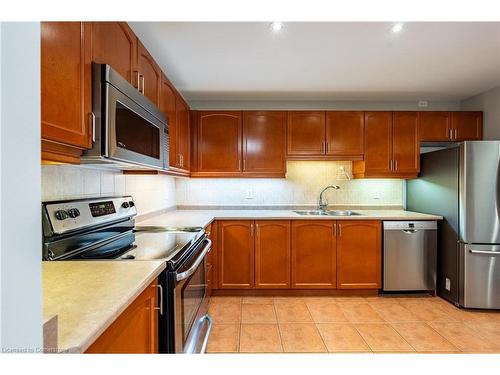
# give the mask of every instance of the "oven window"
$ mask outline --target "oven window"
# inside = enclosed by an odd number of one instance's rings
[[[198,309],[203,300],[207,286],[205,282],[205,261],[203,261],[192,276],[183,284],[181,292],[182,310],[183,344],[187,338],[198,311]]]
[[[117,146],[131,151],[157,159],[160,159],[160,129],[119,102],[116,102],[115,122],[116,124],[116,136]]]

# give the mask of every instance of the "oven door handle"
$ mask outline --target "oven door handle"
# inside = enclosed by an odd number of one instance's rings
[[[182,273],[178,273],[176,276],[176,280],[179,281],[186,279],[192,275],[194,273],[205,257],[207,253],[211,250],[212,241],[210,239],[206,239],[207,243],[201,253],[190,268]]]

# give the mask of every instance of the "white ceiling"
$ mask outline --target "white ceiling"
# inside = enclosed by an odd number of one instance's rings
[[[394,35],[390,30],[393,23],[337,23],[285,23],[281,33],[273,33],[267,23],[130,22],[131,26],[181,93],[189,100],[260,100],[264,99],[285,100],[396,100],[430,99],[435,100],[460,100],[500,85],[500,23],[406,23],[402,32]]]

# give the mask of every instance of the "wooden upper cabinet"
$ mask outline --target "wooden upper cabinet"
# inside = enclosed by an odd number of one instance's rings
[[[403,111],[399,112],[393,112],[393,125],[392,136],[393,140],[392,151],[392,160],[393,158],[392,172],[396,174],[410,174],[417,175],[419,171],[420,152],[418,112],[408,112]]]
[[[365,171],[365,175],[383,176],[389,174],[391,171],[392,147],[392,112],[365,112]]]
[[[170,83],[166,77],[162,74],[162,79],[160,95],[160,110],[166,115],[168,123],[169,129],[169,165],[175,167],[179,167],[179,161],[178,154],[176,150],[177,145],[175,140],[177,135],[176,126],[176,91],[174,87]]]
[[[99,63],[109,64],[115,70],[137,88],[138,87],[137,62],[137,38],[126,22],[92,22],[92,60]]]
[[[304,156],[325,155],[325,112],[319,111],[288,111],[287,132],[287,152],[288,156]]]
[[[286,169],[285,140],[286,128],[286,113],[277,111],[245,111],[243,114],[243,173],[250,174],[254,173],[284,176]]]
[[[186,170],[190,170],[190,136],[189,107],[178,94],[176,97],[176,149],[179,159],[179,168]]]
[[[341,160],[348,160],[363,159],[364,149],[364,112],[360,111],[332,111],[326,113],[326,154],[338,157]]]
[[[156,309],[158,305],[157,290],[158,292],[157,282],[155,281],[146,288],[116,320],[97,339],[86,351],[86,353],[115,354],[151,354],[158,353],[158,313]]]
[[[336,248],[335,225],[335,221],[326,221],[304,220],[304,221],[292,221],[292,237],[291,241],[292,245],[292,258],[291,262],[292,270],[292,288],[305,289],[336,289]]]
[[[159,106],[160,100],[161,72],[161,70],[153,58],[140,41],[137,41],[137,69],[139,73],[139,83],[138,87],[139,91],[149,99],[157,106]]]
[[[419,121],[420,141],[448,141],[452,140],[451,125],[451,113],[444,111],[423,111],[419,113]]]
[[[381,221],[343,221],[339,220],[337,223],[337,285],[339,289],[377,289],[381,287]]]
[[[242,143],[241,112],[237,111],[218,112],[213,111],[198,112],[197,123],[197,172],[203,175],[234,175],[241,173],[241,149]]]
[[[218,221],[218,266],[219,288],[224,289],[246,289],[253,288],[254,284],[254,221]]]
[[[278,289],[281,288],[290,288],[290,221],[275,220],[271,221],[255,221],[255,288],[266,288]]]
[[[90,117],[91,109],[91,49],[90,38],[91,24],[83,22],[41,22],[41,119],[42,159],[46,160],[79,163],[80,149],[91,148],[92,133]],[[43,141],[53,141],[56,143],[48,143]],[[65,149],[61,144],[69,146]]]
[[[462,111],[460,112],[453,112],[452,117],[453,139],[454,141],[475,140],[482,140],[482,131],[483,113],[479,111]]]

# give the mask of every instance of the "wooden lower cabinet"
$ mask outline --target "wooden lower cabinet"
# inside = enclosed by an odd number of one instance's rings
[[[254,222],[246,220],[242,221],[232,221],[220,221],[217,223],[218,227],[218,282],[219,289],[249,289],[254,287]]]
[[[212,271],[218,273],[218,285],[214,285],[212,289],[356,289],[361,290],[381,288],[381,248],[382,225],[380,220],[313,220],[227,220],[214,222],[211,226],[218,225],[216,250],[212,252],[214,257]]]
[[[303,289],[336,289],[336,246],[335,225],[335,221],[314,220],[292,221],[292,258],[291,262],[292,280],[292,288]]]
[[[289,221],[276,220],[272,221],[255,221],[256,232],[255,237],[255,288],[266,289],[286,289],[290,288],[290,237],[291,226]]]
[[[143,354],[158,353],[158,316],[156,308],[157,306],[157,280],[153,281],[112,324],[86,351],[86,353],[123,354]]]
[[[337,221],[337,287],[340,289],[377,289],[381,287],[381,221]]]

